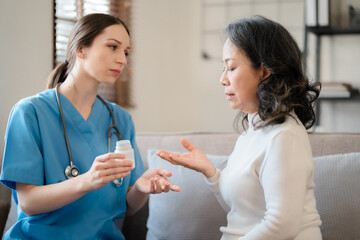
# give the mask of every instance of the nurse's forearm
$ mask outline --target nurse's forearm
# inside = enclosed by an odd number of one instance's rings
[[[127,194],[127,215],[132,215],[136,213],[146,202],[148,199],[148,194],[139,191],[134,187],[130,187],[130,188]]]
[[[90,170],[83,174],[59,183],[51,184],[43,186],[39,186],[27,184],[16,183],[19,205],[24,212],[28,215],[35,215],[55,210],[65,206],[77,200],[89,192],[103,187],[113,180],[123,178],[129,175],[131,170],[133,169],[132,165],[132,161],[126,160],[119,161],[115,159],[124,159],[126,155],[118,153],[108,153],[97,157],[96,157]]]
[[[89,191],[85,185],[83,179],[84,175],[79,175],[78,177],[70,179],[66,181],[54,184],[41,186],[20,183],[16,183],[17,194],[19,206],[26,215],[31,216],[40,214],[58,209],[67,205],[77,200],[83,196]]]

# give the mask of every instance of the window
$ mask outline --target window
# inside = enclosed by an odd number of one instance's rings
[[[54,0],[54,60],[53,58],[54,67],[60,63],[65,61],[67,48],[68,38],[73,27],[77,20],[83,16],[92,13],[104,13],[116,16],[125,22],[129,26],[130,0]],[[128,66],[125,68],[117,82],[112,87],[101,83],[99,90],[99,95],[110,101],[115,102],[124,107],[131,107],[129,90],[130,90],[129,80],[131,76],[130,71],[131,67],[130,66],[131,59],[128,59]]]

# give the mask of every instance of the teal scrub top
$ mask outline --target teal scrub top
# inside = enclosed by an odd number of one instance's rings
[[[22,100],[15,105],[10,114],[5,139],[5,145],[1,178],[2,183],[13,190],[13,196],[17,204],[16,182],[38,185],[46,185],[58,183],[66,180],[64,170],[69,164],[69,158],[67,150],[58,106],[54,89],[50,89],[33,96]],[[135,139],[135,129],[130,114],[116,104],[108,102],[114,113],[117,126],[121,133],[123,139],[130,140],[135,154],[135,169],[123,180],[123,184],[118,188],[111,182],[102,188],[88,193],[76,201],[62,208],[42,214],[29,217],[18,207],[18,221],[5,235],[3,239],[125,239],[117,224],[123,218],[126,211],[126,197],[127,191],[144,172],[144,168]],[[64,95],[60,94],[60,98],[62,106],[74,165],[78,167],[81,175],[90,169],[95,158],[108,152],[108,130],[112,123],[111,115],[104,104],[97,97],[87,122],[83,118],[73,105]],[[115,150],[117,138],[116,134],[112,134],[111,143],[111,152]]]

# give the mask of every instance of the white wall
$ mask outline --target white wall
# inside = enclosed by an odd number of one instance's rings
[[[44,89],[46,85],[46,79],[52,68],[52,1],[36,0],[29,1],[27,0],[0,0],[0,94],[1,98],[0,105],[0,150],[1,156],[3,155],[4,141],[4,137],[9,113],[13,105],[22,98],[32,95]],[[24,156],[26,159],[26,152]]]
[[[222,70],[220,59],[218,61],[204,62],[201,58],[200,46],[201,28],[201,6],[199,0],[154,0],[150,1],[142,0],[133,0],[132,41],[134,47],[133,60],[134,64],[133,97],[136,108],[129,110],[132,114],[138,131],[182,131],[201,130],[232,131],[232,121],[235,114],[229,107],[219,81]],[[221,46],[217,51],[221,51]]]

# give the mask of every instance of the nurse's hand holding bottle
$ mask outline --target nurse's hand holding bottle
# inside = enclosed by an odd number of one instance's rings
[[[84,174],[85,181],[84,182],[87,186],[88,191],[96,190],[104,186],[110,182],[128,176],[133,168],[132,161],[128,160],[125,160],[125,155],[120,153],[108,153],[103,155],[98,156],[94,161],[89,171]],[[120,161],[117,159],[123,159]]]

